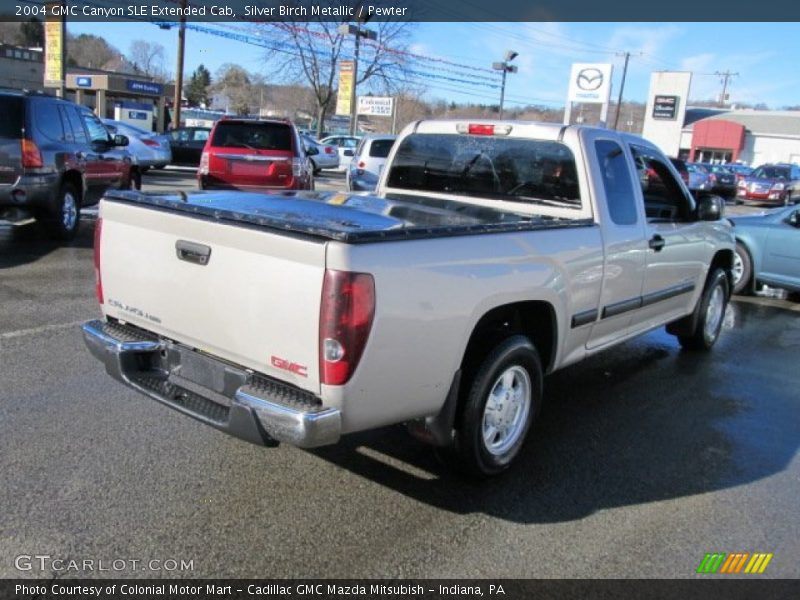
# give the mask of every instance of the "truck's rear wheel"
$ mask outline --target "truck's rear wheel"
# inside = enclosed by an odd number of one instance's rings
[[[696,326],[691,334],[678,336],[680,344],[685,348],[695,350],[710,350],[718,339],[722,326],[729,296],[729,284],[727,275],[723,269],[717,268],[709,276],[704,290],[696,309],[697,313]]]
[[[538,353],[528,338],[521,335],[515,335],[499,343],[480,364],[469,386],[456,427],[455,443],[450,452],[450,462],[469,475],[484,477],[495,475],[507,469],[522,448],[532,423],[541,407],[543,373]]]
[[[48,235],[52,239],[67,241],[72,240],[78,232],[80,221],[80,195],[71,183],[65,181],[59,190],[56,202],[52,210],[46,213],[37,214],[37,218],[41,223]]]

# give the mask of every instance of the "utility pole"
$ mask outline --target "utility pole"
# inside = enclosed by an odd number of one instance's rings
[[[174,111],[173,128],[180,128],[180,122],[182,98],[183,73],[184,63],[185,38],[186,18],[185,14],[187,6],[187,0],[181,0],[181,15],[178,36],[177,58],[176,81],[174,95]]]
[[[621,84],[618,97],[613,128],[615,130],[617,129],[621,108],[626,77],[629,61],[631,53],[627,51],[626,52],[617,54],[625,57]]]
[[[734,77],[739,76],[738,72],[732,72],[727,70],[724,72],[715,72],[715,74],[721,78],[720,81],[723,86],[721,95],[719,101],[719,106],[723,108],[727,99],[727,91],[729,80]]]

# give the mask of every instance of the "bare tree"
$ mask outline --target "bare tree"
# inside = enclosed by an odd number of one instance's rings
[[[341,34],[338,30],[340,23],[318,21],[314,22],[275,22],[256,25],[269,48],[266,58],[268,63],[289,82],[307,83],[313,91],[316,107],[317,134],[322,135],[325,119],[335,102],[338,68],[341,60],[353,58],[354,36]],[[408,22],[382,22],[369,24],[368,28],[376,32],[377,41],[361,42],[357,85],[368,84],[369,89],[389,93],[404,85],[407,74],[406,64],[408,39],[412,24]],[[327,2],[331,6],[341,6],[341,2]]]
[[[68,65],[73,66],[100,69],[121,56],[119,49],[109,43],[102,37],[91,34],[81,34],[77,36],[68,35],[67,47],[68,55]]]
[[[147,76],[162,81],[166,81],[169,77],[169,73],[166,67],[165,51],[164,46],[156,42],[149,42],[145,40],[134,40],[131,44],[129,50],[129,60],[134,64],[138,71]]]
[[[261,75],[250,73],[239,65],[225,63],[217,71],[214,78],[214,82],[209,88],[214,97],[212,106],[223,108],[240,116],[244,116],[256,113],[260,110],[266,87],[264,79]]]

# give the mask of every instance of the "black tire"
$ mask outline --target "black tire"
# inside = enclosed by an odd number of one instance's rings
[[[127,182],[127,187],[124,187],[124,189],[137,190],[141,190],[142,182],[142,172],[138,169],[132,169],[129,178]]]
[[[733,288],[731,293],[738,294],[747,293],[751,288],[751,280],[753,275],[752,264],[752,259],[748,250],[741,242],[737,241],[735,249],[734,277],[732,283]],[[741,264],[741,274],[737,281],[736,277],[737,262]]]
[[[49,238],[61,241],[68,241],[76,238],[80,225],[80,215],[81,197],[74,185],[68,182],[64,182],[59,189],[56,201],[51,211],[37,215],[37,219],[42,225]]]
[[[696,324],[693,332],[689,335],[679,335],[678,340],[684,349],[708,351],[713,347],[719,337],[729,296],[729,283],[728,278],[724,270],[720,268],[715,268],[707,279],[705,287],[695,310]]]
[[[529,339],[521,335],[515,335],[500,342],[477,367],[463,398],[464,404],[456,423],[456,434],[454,444],[446,453],[450,464],[469,476],[483,478],[499,474],[508,468],[523,446],[529,430],[541,407],[543,373],[538,353]],[[486,413],[490,397],[494,398],[493,406]],[[517,399],[512,401],[510,393],[517,389]],[[506,377],[510,377],[511,384],[507,386]],[[493,443],[487,443],[487,436],[492,439]]]

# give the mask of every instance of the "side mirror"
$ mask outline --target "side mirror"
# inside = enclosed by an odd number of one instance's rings
[[[309,156],[313,156],[319,154],[319,149],[315,146],[310,146],[306,148],[306,155]]]
[[[696,215],[698,220],[703,221],[715,221],[720,219],[723,215],[725,203],[724,199],[717,195],[702,192],[697,195],[697,200]]]
[[[129,140],[127,136],[120,134],[115,134],[113,140],[113,145],[123,147],[129,145]]]
[[[787,222],[792,226],[796,228],[800,228],[800,210],[795,210],[790,214]]]
[[[347,157],[353,157],[354,155],[354,151],[351,149],[346,149],[345,151],[344,149],[343,155]]]

